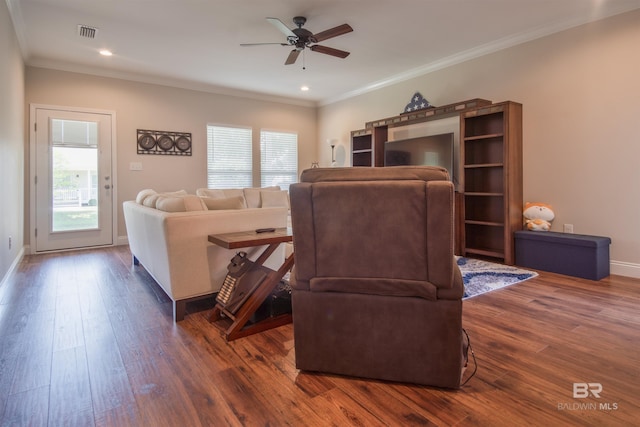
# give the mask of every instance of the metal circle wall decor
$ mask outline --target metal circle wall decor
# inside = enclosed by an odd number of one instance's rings
[[[183,136],[181,136],[176,139],[175,144],[178,149],[183,152],[184,152],[191,149],[191,140]]]
[[[145,150],[151,150],[155,146],[156,142],[155,138],[149,133],[145,133],[143,134],[138,137],[138,146]]]
[[[157,143],[160,148],[165,151],[169,151],[174,145],[174,141],[168,135],[164,135],[162,136],[161,136]]]
[[[137,154],[144,154],[173,155],[182,156],[192,156],[192,134],[185,132],[161,131],[137,129]]]

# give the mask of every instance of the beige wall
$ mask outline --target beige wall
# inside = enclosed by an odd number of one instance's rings
[[[254,128],[254,151],[259,152],[259,130],[263,128],[297,132],[299,144],[299,167],[303,168],[315,161],[316,137],[316,109],[312,108],[215,94],[40,68],[26,67],[26,103],[88,108],[115,111],[117,132],[117,178],[118,234],[121,242],[126,233],[121,206],[123,201],[134,199],[138,191],[145,188],[152,188],[161,191],[184,189],[192,193],[198,188],[207,186],[206,166],[206,127],[207,123],[248,126]],[[137,155],[136,136],[137,129],[192,132],[192,156]],[[142,162],[143,171],[129,171],[130,162]]]
[[[24,94],[25,88],[24,65],[8,10],[5,2],[0,2],[0,286],[12,267],[20,258],[23,252],[24,185]],[[11,248],[8,246],[11,237]]]
[[[476,59],[317,109],[51,70],[27,68],[26,75],[5,4],[0,7],[0,89],[0,148],[1,152],[0,187],[0,276],[5,274],[23,246],[22,227],[29,236],[28,217],[22,207],[29,194],[20,178],[29,174],[25,161],[24,128],[18,124],[29,120],[25,114],[30,103],[112,110],[117,113],[117,151],[118,207],[125,200],[133,198],[139,189],[150,187],[162,190],[183,188],[190,191],[206,185],[205,128],[207,123],[231,124],[298,131],[300,144],[299,169],[303,169],[318,159],[323,167],[330,164],[331,150],[325,140],[337,138],[336,158],[338,165],[349,164],[349,131],[363,127],[365,122],[398,114],[415,91],[421,91],[435,106],[478,97],[496,101],[513,100],[524,104],[524,200],[551,202],[556,212],[553,230],[561,230],[564,223],[572,223],[576,233],[611,236],[613,243],[611,247],[612,272],[640,278],[640,223],[637,218],[640,207],[639,191],[640,170],[637,166],[640,149],[635,123],[640,112],[637,100],[640,89],[640,56],[636,53],[640,40],[640,10],[576,28]],[[193,133],[193,156],[179,158],[136,154],[136,128],[188,131]],[[143,162],[143,172],[129,171],[129,162]],[[118,209],[119,236],[126,236],[122,214]],[[9,234],[13,239],[13,250],[7,250]],[[26,86],[26,104],[22,96]]]
[[[336,135],[349,150],[349,130],[363,128],[365,122],[399,114],[415,91],[420,91],[433,105],[443,105],[471,98],[485,98],[495,102],[511,100],[523,103],[524,109],[524,201],[540,201],[552,204],[556,214],[552,230],[561,231],[564,223],[573,224],[575,233],[610,236],[612,240],[611,250],[612,272],[640,278],[640,190],[637,186],[640,182],[640,138],[637,125],[640,114],[640,54],[640,11],[634,11],[556,34],[463,63],[350,99],[324,106],[319,109],[319,141]],[[321,163],[325,165],[329,162],[330,150],[320,149]]]

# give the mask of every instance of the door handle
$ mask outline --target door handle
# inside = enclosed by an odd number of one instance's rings
[[[111,186],[107,184],[107,185],[104,186],[104,188],[108,190],[109,188],[110,190]]]

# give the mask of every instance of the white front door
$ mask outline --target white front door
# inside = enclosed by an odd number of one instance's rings
[[[112,114],[77,111],[70,109],[35,108],[35,122],[32,127],[35,137],[35,164],[31,167],[35,172],[32,183],[34,191],[35,227],[32,234],[36,252],[108,245],[113,244],[113,216],[112,137]]]

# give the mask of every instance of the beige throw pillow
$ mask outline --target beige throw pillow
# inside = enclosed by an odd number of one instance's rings
[[[246,188],[243,190],[248,209],[249,208],[260,208],[260,188]]]
[[[226,196],[223,190],[219,189],[200,188],[196,190],[196,195],[202,197],[206,197],[214,199],[219,199],[226,198]]]
[[[208,210],[220,210],[241,209],[245,208],[244,198],[242,196],[233,197],[220,199],[216,199],[207,197],[202,197],[201,199],[205,205]]]
[[[155,205],[156,209],[167,212],[185,212],[186,210],[185,208],[184,197],[168,196],[160,196],[157,200]]]
[[[142,204],[147,207],[154,208],[156,207],[156,203],[158,198],[163,196],[161,194],[155,193],[154,194],[150,194],[146,197],[143,200]]]
[[[187,211],[199,211],[208,210],[201,198],[195,195],[187,195],[183,197],[186,212]]]
[[[165,192],[157,193],[164,196],[184,196],[188,195],[188,192],[185,190],[178,190],[176,191]]]
[[[156,194],[156,191],[152,189],[143,189],[137,194],[136,199],[136,203],[141,204],[143,204],[144,200],[145,199],[149,196],[153,194]]]
[[[222,190],[225,198],[236,197],[243,197],[244,199],[244,194],[242,189],[238,188],[234,188],[230,189],[226,189]]]
[[[261,193],[264,191],[279,191],[281,187],[277,186],[269,186],[271,187],[255,188],[246,188],[243,190],[245,199],[247,204],[247,208],[257,208],[261,207]]]
[[[264,191],[260,193],[261,199],[261,207],[265,208],[270,207],[283,207],[290,208],[288,193],[287,191]]]
[[[201,211],[206,210],[206,207],[200,198],[200,197],[194,195],[174,196],[170,196],[160,195],[157,199],[155,207],[159,210],[167,212],[178,212]]]

